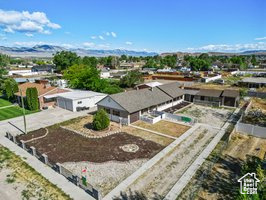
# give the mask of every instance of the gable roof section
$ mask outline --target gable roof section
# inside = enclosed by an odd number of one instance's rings
[[[220,97],[223,91],[222,90],[208,89],[200,89],[200,91],[195,95],[200,96],[215,97]]]
[[[240,96],[240,94],[239,90],[226,89],[226,91],[225,89],[222,95],[222,96],[227,97],[232,97],[236,98],[236,97]]]
[[[140,110],[166,102],[172,100],[172,98],[156,87],[152,88],[154,89],[149,89],[135,90],[116,94],[110,95],[110,97],[130,113],[136,112]]]
[[[172,82],[174,83],[170,83],[158,86],[156,87],[158,88],[164,92],[171,97],[174,98],[181,96],[185,94],[183,90],[179,88],[181,85],[181,84],[177,82]]]

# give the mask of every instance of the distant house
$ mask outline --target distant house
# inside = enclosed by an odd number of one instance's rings
[[[95,109],[97,108],[96,103],[103,99],[103,98],[107,96],[106,94],[83,90],[75,90],[68,92],[64,93],[54,94],[45,95],[44,97],[46,100],[53,99],[57,102],[57,106],[64,109],[69,110],[74,112],[86,109]]]
[[[197,104],[207,105],[214,106],[223,106],[238,107],[240,98],[239,90],[225,89],[226,90],[210,89],[200,89],[198,92],[194,93],[194,96],[192,101]]]
[[[242,79],[242,81],[239,81],[239,83],[242,87],[243,86],[250,88],[257,88],[266,87],[266,78],[262,77],[249,77]]]
[[[137,85],[136,88],[137,89],[142,89],[156,87],[162,85],[162,83],[154,81],[154,82],[145,83]]]
[[[31,70],[33,71],[31,72],[40,72],[45,73],[43,72],[49,73],[53,73],[55,68],[55,65],[35,65],[37,66],[33,66]]]
[[[68,92],[68,90],[62,89],[56,88],[58,87],[53,87],[46,83],[32,83],[29,82],[21,84],[17,87],[19,87],[19,92],[21,89],[22,93],[22,97],[26,99],[26,90],[29,88],[36,88],[38,92],[38,96],[40,109],[42,109],[54,106],[56,103],[55,99],[50,99],[48,100],[44,98],[45,95],[52,94],[56,94],[61,93]],[[20,92],[15,93],[15,95],[17,98],[18,103],[21,104],[21,96]]]
[[[140,119],[141,115],[153,110],[161,111],[174,106],[182,102],[184,93],[182,89],[179,88],[180,84],[176,82],[172,83],[144,89],[130,91],[111,95],[109,95],[97,103],[98,109],[104,109],[109,115],[111,120],[118,122],[122,121],[124,123],[129,124],[134,122]]]
[[[105,68],[103,68],[102,70],[101,68],[100,77],[103,78],[110,78],[110,71]]]

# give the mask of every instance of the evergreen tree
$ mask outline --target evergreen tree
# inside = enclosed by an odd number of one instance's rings
[[[93,121],[92,126],[93,124],[93,129],[98,130],[102,130],[108,127],[110,123],[110,120],[105,110],[101,109],[93,116]]]

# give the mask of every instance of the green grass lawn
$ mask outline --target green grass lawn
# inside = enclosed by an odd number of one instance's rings
[[[21,116],[23,115],[22,108],[21,108],[18,106],[15,106],[11,107],[0,109],[0,121],[3,120],[4,120],[16,117]],[[32,111],[26,110],[26,114],[31,114],[39,111]]]
[[[12,105],[12,103],[4,99],[0,98],[0,107],[2,107]]]

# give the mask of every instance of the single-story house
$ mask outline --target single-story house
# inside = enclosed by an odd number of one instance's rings
[[[54,106],[56,103],[54,99],[50,99],[48,100],[43,97],[46,95],[48,95],[68,92],[68,90],[62,89],[55,87],[50,86],[49,84],[43,83],[33,83],[28,82],[21,84],[17,87],[19,87],[19,92],[15,93],[15,95],[17,98],[18,103],[21,104],[21,97],[20,90],[21,90],[23,98],[26,100],[26,90],[29,88],[36,88],[38,92],[38,96],[40,109],[47,108]]]
[[[217,107],[223,106],[238,107],[240,98],[240,95],[239,90],[227,89],[223,90],[213,89],[200,89],[196,94],[196,90],[192,91],[195,92],[194,97],[192,101],[193,102],[196,104],[208,105],[215,106],[219,106]],[[188,90],[186,90],[185,92],[187,95],[187,91],[192,92]]]
[[[266,87],[266,78],[262,77],[249,77],[242,79],[239,83],[240,85],[245,86],[249,88],[257,88]]]
[[[44,98],[48,100],[51,99],[52,99],[57,102],[57,106],[61,108],[69,110],[74,112],[86,109],[92,109],[97,107],[96,104],[97,102],[101,100],[108,95],[106,95],[106,94],[94,92],[93,91],[77,90],[72,90],[74,91],[70,91],[70,92],[44,96]]]
[[[101,68],[100,77],[103,78],[110,78],[111,74],[110,76],[110,70],[109,70],[105,68],[103,68],[102,70]]]
[[[98,109],[104,109],[109,115],[111,120],[118,122],[122,121],[122,123],[129,124],[134,122],[140,119],[140,116],[149,111],[156,110],[161,111],[174,106],[182,102],[184,93],[182,89],[179,88],[179,83],[176,82],[154,87],[139,90],[135,90],[116,94],[109,95],[97,103]]]
[[[53,73],[55,68],[55,65],[35,65],[37,66],[33,66],[31,69],[32,72],[36,72],[49,73]]]

